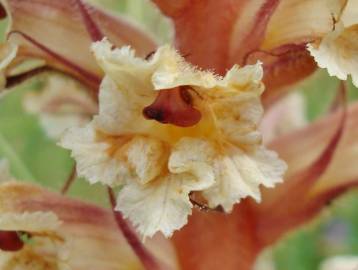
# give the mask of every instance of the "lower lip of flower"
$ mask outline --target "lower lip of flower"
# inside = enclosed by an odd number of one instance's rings
[[[163,124],[170,124],[181,127],[188,127],[196,125],[201,119],[201,115],[200,111],[193,107],[192,97],[189,91],[191,90],[195,91],[191,87],[187,86],[181,86],[171,89],[161,90],[153,103],[143,109],[143,115],[146,119],[153,120],[157,121]]]

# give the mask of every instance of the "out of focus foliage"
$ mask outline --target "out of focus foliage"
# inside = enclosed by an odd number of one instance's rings
[[[17,88],[0,101],[0,157],[8,159],[11,165],[11,171],[17,178],[41,184],[53,189],[59,190],[64,182],[70,174],[74,164],[68,152],[58,147],[54,141],[47,137],[41,128],[37,118],[26,113],[23,108],[23,97],[26,92],[41,90],[45,77],[41,77]],[[338,254],[358,254],[358,192],[351,192],[338,200],[322,214],[320,218],[296,232],[288,235],[278,244],[273,249],[273,259],[275,260],[276,270],[316,270],[323,258]],[[172,35],[170,24],[147,0],[91,0],[94,4],[101,5],[114,13],[123,14],[150,33],[157,39],[159,43],[170,42]],[[303,83],[295,87],[305,97],[307,118],[311,121],[328,112],[336,94],[338,83],[337,79],[328,76],[325,71],[320,71]],[[69,194],[104,205],[107,201],[103,188],[99,186],[91,186],[83,180],[78,180],[71,188]],[[358,90],[349,85],[349,100],[358,99]],[[1,23],[0,29],[3,33],[6,25]]]

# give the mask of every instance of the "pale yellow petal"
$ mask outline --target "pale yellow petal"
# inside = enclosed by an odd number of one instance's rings
[[[350,26],[358,23],[358,1],[356,0],[348,0],[347,4],[342,15],[341,20],[346,28]]]
[[[357,268],[358,264],[358,257],[353,255],[343,255],[339,256],[329,257],[321,262],[319,270],[353,270]]]
[[[62,147],[72,150],[71,154],[75,159],[77,163],[76,166],[78,175],[86,178],[92,184],[99,182],[111,185],[120,185],[127,179],[131,178],[129,173],[129,169],[125,163],[119,159],[117,159],[113,152],[114,152],[124,144],[119,139],[118,145],[112,145],[112,141],[98,140],[98,135],[92,124],[88,124],[86,127],[80,128],[70,128],[64,135],[60,143]]]
[[[326,0],[287,0],[285,1],[281,1],[275,12],[271,18],[266,31],[266,35],[261,48],[268,50],[286,44],[297,44],[310,41],[314,39],[322,37],[333,29],[333,19],[332,15],[336,16],[335,11],[339,12],[339,11],[344,5],[343,0],[331,0],[331,4]]]
[[[8,212],[10,213],[1,213],[0,218],[0,230],[20,231],[31,232],[37,232],[56,231],[59,227],[61,225],[61,221],[58,219],[57,215],[52,212],[25,212],[21,214]]]
[[[211,88],[215,86],[217,82],[217,78],[214,74],[210,72],[202,71],[185,61],[185,60],[176,50],[169,46],[164,46],[159,48],[154,56],[152,61],[159,64],[152,76],[152,80],[155,90],[168,89],[183,85],[189,85],[201,87],[206,88]]]
[[[112,135],[131,133],[141,133],[145,130],[152,124],[150,121],[146,121],[142,113],[143,108],[148,105],[154,100],[154,96],[145,96],[137,95],[135,92],[129,93],[122,91],[110,77],[106,76],[101,84],[99,96],[99,114],[94,119],[94,123],[97,128],[102,131]]]
[[[119,49],[113,47],[113,46],[106,38],[101,41],[93,43],[92,50],[98,63],[105,73],[108,76],[115,82],[121,91],[126,91],[130,93],[143,94],[143,95],[148,94],[148,92],[152,90],[151,83],[151,76],[153,69],[153,64],[141,58],[135,56],[135,50],[130,48],[129,46],[125,46]]]
[[[352,76],[353,83],[358,87],[358,25],[354,25],[345,29],[342,24],[337,24],[335,30],[325,36],[317,48],[313,45],[309,45],[308,49],[315,60],[321,68],[326,68],[328,72],[331,76],[337,76],[341,80],[346,80],[348,75]]]
[[[143,237],[152,237],[156,232],[160,231],[167,237],[171,236],[174,231],[179,229],[187,223],[187,219],[191,212],[192,205],[188,195],[190,191],[202,189],[205,185],[206,181],[199,181],[189,174],[170,174],[145,185],[139,185],[133,182],[123,187],[118,196],[116,209],[122,212],[136,227]]]
[[[168,163],[168,167],[171,172],[177,174],[184,173],[188,173],[194,175],[200,181],[204,184],[203,188],[207,188],[214,183],[213,161],[216,154],[215,151],[214,146],[207,141],[203,139],[184,137],[173,147]]]
[[[137,136],[127,145],[127,149],[126,153],[129,165],[136,172],[134,172],[138,179],[141,184],[145,184],[151,181],[161,173],[165,164],[167,156],[164,144],[160,141],[152,138]]]
[[[240,200],[249,196],[259,202],[261,199],[260,189],[259,188],[261,184],[266,187],[272,187],[276,184],[283,181],[282,175],[286,169],[286,164],[278,158],[276,153],[269,151],[262,147],[251,153],[246,153],[236,147],[230,146],[225,149],[227,153],[216,160],[215,170],[216,176],[216,184],[203,192],[204,196],[208,200],[209,206],[214,207],[221,205],[227,211],[231,211],[235,203],[238,203]]]

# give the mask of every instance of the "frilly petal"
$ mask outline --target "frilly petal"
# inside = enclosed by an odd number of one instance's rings
[[[122,212],[125,217],[129,218],[143,236],[144,237],[152,237],[156,232],[161,231],[167,237],[171,236],[174,231],[179,229],[187,223],[187,219],[191,212],[192,205],[188,195],[190,191],[202,189],[203,181],[199,181],[187,174],[172,175],[165,176],[145,185],[139,185],[133,182],[127,185],[119,192],[116,209]]]
[[[156,90],[167,89],[173,88],[182,85],[189,85],[201,87],[206,88],[210,88],[214,87],[217,82],[216,77],[213,73],[200,70],[187,62],[185,60],[177,51],[169,46],[164,46],[159,48],[157,52],[153,58],[153,62],[158,61],[160,64],[153,74],[152,79],[153,85]]]
[[[343,24],[338,24],[335,30],[325,36],[317,48],[313,45],[309,44],[308,49],[318,64],[322,68],[327,68],[328,73],[332,76],[337,76],[341,80],[346,80],[348,75],[351,75],[354,85],[358,87],[358,25],[353,25],[347,28],[344,28]]]
[[[226,150],[225,156],[216,160],[215,171],[217,181],[215,185],[202,193],[208,201],[210,207],[216,207],[219,205],[223,206],[226,212],[231,211],[235,203],[248,196],[252,197],[257,201],[261,201],[261,196],[259,188],[261,184],[266,187],[273,187],[274,185],[283,181],[282,176],[287,167],[285,163],[278,158],[277,154],[262,147],[251,153],[246,153],[236,147],[228,147]]]
[[[176,174],[185,173],[193,174],[200,181],[205,185],[201,188],[206,188],[214,183],[214,172],[212,168],[212,164],[215,156],[215,148],[208,141],[201,139],[185,137],[180,140],[174,147],[172,151],[169,159],[168,164],[169,171]]]
[[[164,144],[160,141],[155,139],[139,136],[135,136],[126,147],[127,149],[127,157],[129,166],[135,171],[135,174],[141,184],[145,184],[151,181],[159,175],[163,169],[165,165],[166,159],[166,152]]]
[[[80,128],[75,127],[68,130],[61,139],[60,145],[65,148],[72,150],[71,155],[76,159],[77,163],[76,167],[78,175],[86,177],[90,183],[95,184],[93,183],[101,182],[110,185],[119,185],[123,183],[125,179],[132,178],[129,171],[129,168],[112,154],[118,149],[112,149],[111,141],[107,142],[104,140],[97,140],[98,135],[92,124],[88,124],[86,127]],[[124,144],[120,139],[118,145],[119,148]]]
[[[106,39],[92,44],[92,51],[98,63],[105,73],[107,75],[112,79],[121,90],[121,91],[134,92],[138,94],[147,94],[151,89],[151,74],[153,70],[153,65],[139,57],[136,57],[135,50],[128,46],[125,46],[119,49],[113,47],[113,45]]]

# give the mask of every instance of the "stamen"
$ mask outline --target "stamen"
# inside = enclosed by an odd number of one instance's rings
[[[19,233],[20,232],[12,231],[0,231],[0,250],[10,252],[15,252],[20,250],[23,248],[24,244]]]
[[[193,107],[192,97],[189,91],[191,88],[188,86],[182,86],[172,89],[164,90],[160,90],[160,91],[156,99],[152,104],[148,106],[143,109],[143,114],[145,118],[157,121],[164,124],[171,124],[182,127],[189,127],[194,125],[198,123],[201,118],[201,114],[198,110]]]

